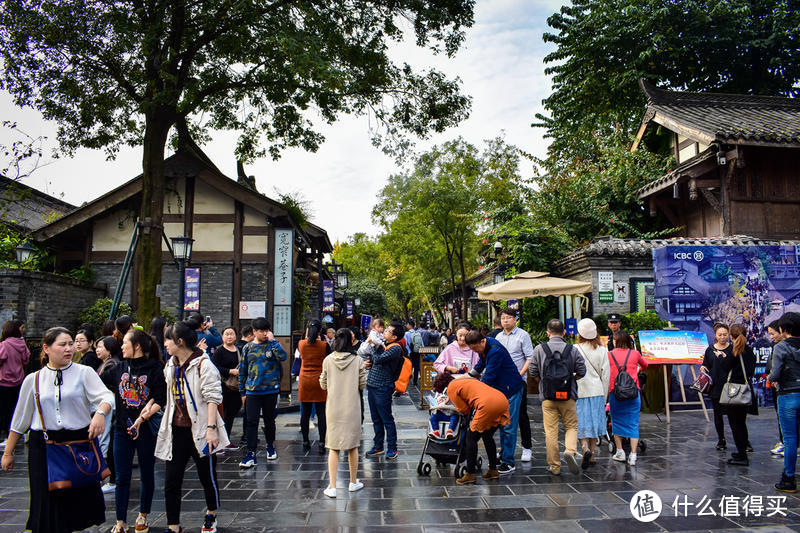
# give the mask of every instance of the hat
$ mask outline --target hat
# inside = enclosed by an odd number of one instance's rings
[[[590,318],[586,318],[579,321],[577,327],[578,333],[583,339],[590,340],[597,338],[597,327],[594,321]]]
[[[619,314],[615,313],[609,313],[607,317],[607,321],[610,322],[619,322],[621,321],[621,317]]]

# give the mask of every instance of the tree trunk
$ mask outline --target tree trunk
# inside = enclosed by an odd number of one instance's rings
[[[463,244],[462,244],[457,255],[458,260],[460,269],[461,279],[462,305],[462,312],[465,320],[467,316],[468,300],[468,293],[466,285],[467,280],[464,261],[464,257]]]
[[[173,122],[165,118],[168,114],[159,109],[146,114],[146,126],[143,147],[143,172],[140,214],[139,218],[142,228],[137,253],[138,262],[137,321],[147,327],[153,318],[160,315],[160,300],[156,294],[156,287],[161,283],[162,263],[162,239],[163,227],[162,222],[164,194],[164,159],[166,139]]]

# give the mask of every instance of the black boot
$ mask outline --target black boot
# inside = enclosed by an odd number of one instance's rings
[[[726,442],[723,438],[722,440],[719,440],[716,446],[716,450],[726,450],[727,448]]]
[[[742,455],[738,453],[733,453],[731,458],[726,462],[731,465],[747,466],[749,465],[749,461],[746,454]]]
[[[310,441],[306,440],[304,441],[303,442],[303,451],[309,451],[311,447],[311,445]]]
[[[782,473],[781,480],[774,485],[777,490],[783,492],[793,493],[797,492],[797,487],[795,478],[788,476],[784,473]]]

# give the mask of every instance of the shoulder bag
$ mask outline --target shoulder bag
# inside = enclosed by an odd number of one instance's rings
[[[57,442],[49,440],[42,414],[39,390],[39,376],[41,371],[37,371],[35,378],[35,402],[40,421],[45,442],[46,461],[48,481],[48,487],[50,491],[73,488],[87,487],[97,484],[103,479],[109,476],[110,472],[101,453],[98,438],[63,442]]]
[[[226,378],[222,380],[225,387],[232,391],[239,392],[239,376],[235,375],[229,374]],[[241,361],[242,357],[241,352],[237,346],[238,361]]]
[[[719,402],[720,404],[736,406],[750,406],[753,398],[749,383],[740,384],[731,382],[732,368],[728,375],[726,383],[723,386]],[[747,376],[741,354],[738,358],[740,362],[745,381],[747,381]]]

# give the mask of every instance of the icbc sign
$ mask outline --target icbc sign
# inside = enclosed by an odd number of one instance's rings
[[[674,252],[672,257],[676,260],[692,260],[700,262],[705,258],[703,252],[698,250],[694,252]]]

